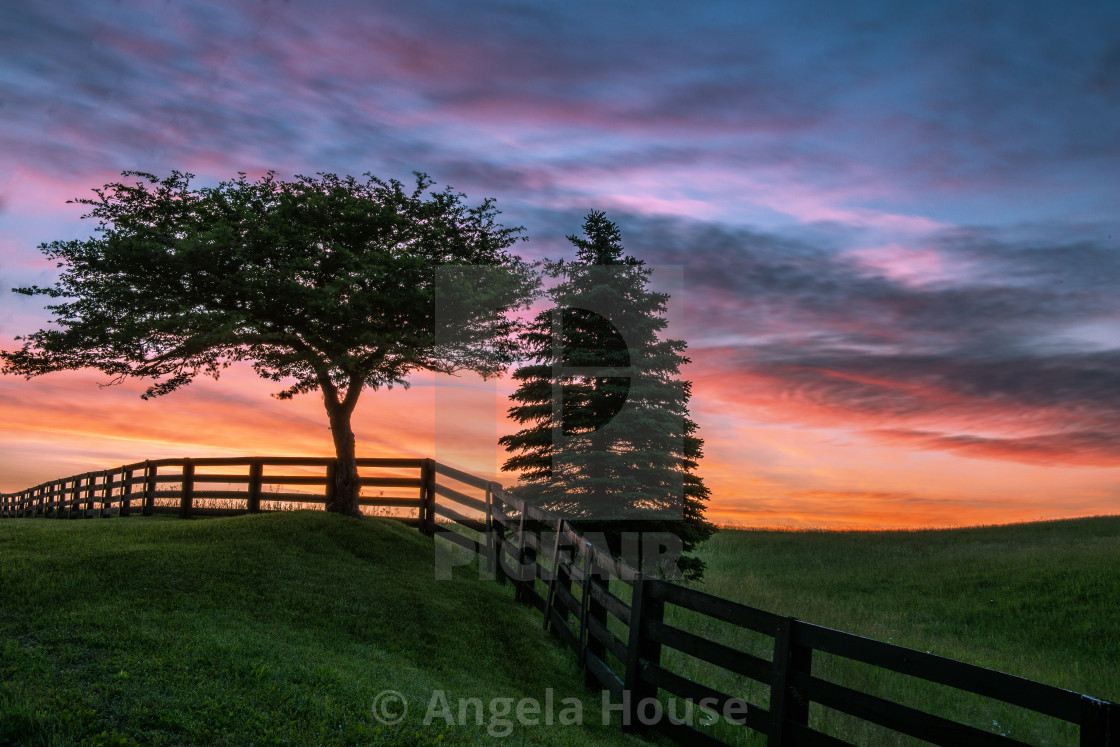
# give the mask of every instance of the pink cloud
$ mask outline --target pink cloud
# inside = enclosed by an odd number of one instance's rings
[[[965,392],[934,380],[894,379],[811,367],[746,365],[743,356],[733,353],[734,368],[721,361],[715,349],[706,349],[700,358],[706,362],[689,367],[699,406],[729,409],[751,419],[800,427],[837,429],[849,433],[862,432],[899,447],[924,450],[947,450],[967,457],[1034,464],[1114,467],[1120,460],[1120,450],[1113,435],[1116,426],[1108,412],[1077,411],[1067,403],[1024,403]]]
[[[852,258],[856,263],[868,272],[881,275],[891,280],[913,288],[919,288],[931,284],[959,278],[967,275],[970,268],[968,264],[956,258],[947,257],[944,253],[928,247],[907,247],[896,244],[848,251],[845,256]]]

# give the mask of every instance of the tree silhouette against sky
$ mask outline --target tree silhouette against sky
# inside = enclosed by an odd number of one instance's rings
[[[506,313],[528,302],[536,282],[530,267],[509,250],[523,229],[502,227],[491,199],[471,208],[461,193],[430,190],[432,180],[420,172],[411,191],[398,181],[323,174],[283,182],[270,173],[254,181],[243,175],[214,187],[193,188],[190,174],[175,172],[164,178],[140,172],[124,172],[134,183],[116,182],[94,190],[96,197],[78,200],[99,223],[93,238],[45,243],[40,248],[62,271],[55,286],[15,288],[16,292],[53,298],[54,326],[27,335],[20,350],[0,353],[4,373],[34,376],[67,369],[98,368],[115,384],[133,376],[150,382],[144,398],[169,394],[203,373],[217,378],[223,367],[248,361],[261,377],[282,384],[281,400],[318,389],[323,396],[338,462],[328,493],[327,510],[359,517],[359,481],[351,417],[363,389],[406,385],[411,372],[470,370],[489,377],[517,359],[516,323]],[[437,276],[442,270],[453,279],[439,285],[452,295],[465,293],[464,284],[453,282],[456,268],[500,269],[469,289],[470,299],[443,299],[461,312],[453,319],[436,314]],[[454,330],[436,327],[454,321]]]

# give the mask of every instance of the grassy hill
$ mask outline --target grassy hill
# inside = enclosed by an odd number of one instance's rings
[[[913,532],[847,532],[723,530],[705,545],[702,555],[710,566],[701,590],[799,619],[984,666],[1113,701],[1120,701],[1120,517],[1102,517],[997,527]],[[814,662],[814,671],[878,692],[890,698],[1036,744],[1077,743],[1073,733],[1064,723],[1009,707],[992,709],[987,700],[821,655]],[[825,723],[859,743],[894,744],[894,737],[848,722],[841,715],[819,712]],[[773,641],[727,630],[725,642],[767,656]],[[755,693],[756,702],[766,703],[765,690],[749,682],[718,680],[730,692]],[[718,676],[687,660],[676,665],[699,678]]]
[[[432,540],[389,520],[354,522],[319,511],[189,521],[153,518],[75,521],[25,520],[0,522],[0,744],[42,745],[205,744],[489,744],[513,722],[512,741],[536,744],[626,744],[634,741],[602,723],[598,699],[585,691],[571,654],[553,644],[529,609],[515,603],[509,590],[465,572],[451,582],[434,579]],[[552,687],[557,718],[567,697],[580,698],[585,727],[525,726],[489,712],[492,698],[544,700]],[[385,689],[398,690],[410,703],[404,722],[391,727],[374,719],[373,700]],[[444,691],[454,724],[442,715],[423,725],[425,714],[437,690]],[[477,725],[473,703],[459,717],[459,699],[474,697],[484,705],[484,725]]]
[[[0,522],[0,744],[476,744],[496,741],[489,712],[479,726],[470,707],[461,725],[459,698],[543,699],[551,686],[557,713],[564,698],[579,697],[585,727],[512,725],[512,742],[535,744],[637,744],[601,722],[598,698],[584,690],[572,656],[542,633],[538,615],[513,602],[511,593],[465,569],[453,582],[434,579],[432,541],[390,520],[355,522],[315,511],[192,521],[156,518],[98,521],[21,520]],[[913,532],[787,532],[724,530],[702,549],[710,569],[700,589],[782,614],[974,663],[1111,700],[1120,700],[1120,517],[987,528]],[[1077,744],[1073,731],[1060,723],[944,688],[818,655],[814,673],[1034,744]],[[668,667],[766,707],[766,688],[666,650]],[[671,611],[670,622],[766,657],[773,640]],[[834,713],[814,711],[814,724],[860,744],[912,744]],[[398,690],[410,706],[404,722],[390,727],[374,718],[373,701],[385,689]],[[434,692],[441,690],[455,713],[453,726],[441,718],[422,724]],[[753,744],[761,741],[720,725],[714,731],[734,741]]]

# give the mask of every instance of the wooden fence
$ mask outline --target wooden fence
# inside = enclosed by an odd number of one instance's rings
[[[1077,727],[1080,746],[1120,746],[1120,705],[963,662],[807,623],[721,598],[642,573],[575,532],[567,522],[502,490],[499,485],[427,459],[358,459],[362,486],[416,490],[412,496],[361,498],[362,507],[414,510],[415,516],[401,519],[478,556],[481,569],[513,583],[518,598],[542,612],[544,627],[575,652],[590,687],[608,691],[626,729],[658,731],[683,744],[720,745],[731,743],[668,713],[666,706],[674,697],[703,704],[743,733],[732,737],[737,743],[751,734],[765,734],[767,745],[842,745],[850,744],[815,727],[811,716],[826,708],[937,745],[1023,745],[1010,736],[947,719],[813,674],[814,654],[824,654],[963,691],[1064,721]],[[57,480],[18,493],[0,496],[0,517],[102,517],[168,512],[184,516],[259,512],[263,505],[324,502],[331,483],[332,458],[159,459]],[[768,687],[765,707],[673,671],[665,654],[671,650]],[[714,627],[705,623],[688,630],[673,624],[667,608],[772,638],[771,656],[758,656],[699,633]],[[200,508],[202,499],[244,502],[244,507]],[[314,487],[320,492],[279,492],[290,486]],[[211,472],[207,470],[236,467],[245,472]],[[366,475],[372,469],[395,474]]]
[[[332,485],[335,458],[261,457],[255,458],[213,458],[152,460],[59,479],[13,494],[0,495],[0,517],[104,518],[134,514],[176,514],[184,518],[261,512],[263,504],[323,504]],[[360,471],[374,469],[403,474],[361,476],[361,486],[419,490],[416,495],[407,497],[363,497],[358,500],[362,507],[414,509],[419,515],[408,522],[416,525],[425,518],[430,503],[421,488],[431,477],[435,462],[429,459],[373,459],[358,459]],[[221,468],[240,468],[240,473],[210,471]]]

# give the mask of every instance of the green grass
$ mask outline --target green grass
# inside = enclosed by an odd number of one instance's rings
[[[723,530],[707,543],[701,554],[709,565],[705,580],[696,588],[760,608],[849,632],[965,661],[1109,700],[1120,701],[1120,516],[958,530],[902,532],[800,532]],[[910,705],[1035,744],[1076,744],[1076,732],[1062,722],[956,691],[820,654],[814,659],[814,673]],[[769,689],[677,653],[665,655],[675,670],[766,707]],[[672,607],[668,618],[683,626],[769,659],[773,639],[742,632]],[[861,744],[908,744],[906,740],[814,705],[810,723]],[[725,737],[749,743],[744,733],[721,731]]]
[[[572,656],[542,632],[539,616],[513,601],[509,588],[482,581],[469,568],[446,582],[434,579],[432,540],[390,520],[351,521],[319,511],[188,521],[142,518],[82,521],[26,520],[0,522],[0,745],[226,744],[230,745],[473,744],[494,742],[507,719],[490,717],[491,698],[543,699],[552,687],[558,715],[568,697],[579,697],[585,727],[514,724],[510,742],[534,744],[628,744],[636,741],[603,724],[597,698],[584,689]],[[401,692],[410,703],[406,719],[396,727],[379,723],[371,710],[376,695],[387,688]],[[439,717],[425,727],[424,714],[436,690],[445,691],[454,725]],[[474,697],[484,703],[483,725],[476,724],[471,706],[459,724],[458,699]]]
[[[255,744],[484,744],[496,741],[488,711],[479,727],[471,711],[466,724],[421,723],[434,691],[444,690],[457,722],[459,698],[543,698],[551,686],[559,713],[563,698],[580,698],[584,727],[511,725],[513,744],[635,744],[614,726],[602,727],[598,696],[584,690],[572,655],[541,632],[540,615],[514,602],[509,588],[478,580],[475,569],[463,568],[452,582],[434,579],[432,541],[388,519],[355,522],[316,511],[194,521],[152,518],[100,521],[21,520],[0,522],[0,745]],[[1120,700],[1120,517],[962,530],[864,533],[723,530],[700,553],[710,566],[702,590],[781,614],[1004,671],[1106,699]],[[1076,732],[1060,722],[946,688],[819,654],[813,672],[831,680],[1034,744],[1076,744]],[[670,669],[766,708],[768,688],[667,649],[662,660]],[[667,620],[717,641],[769,658],[773,641],[669,606]],[[812,725],[859,744],[909,744],[914,742],[814,705]],[[371,710],[375,696],[390,688],[409,699],[409,715],[396,727],[378,723]],[[736,744],[763,744],[744,729],[720,724],[705,728]]]

